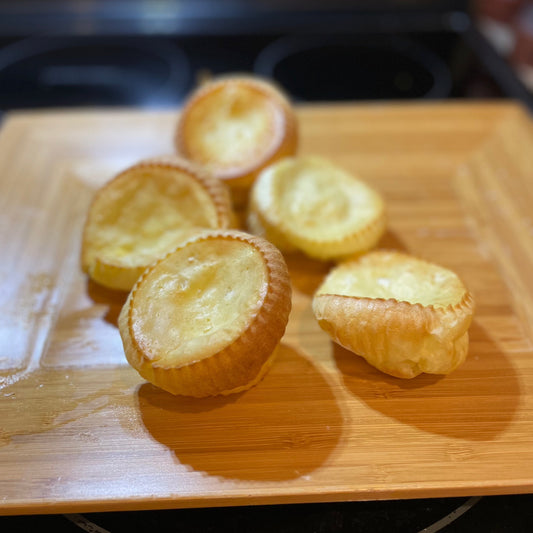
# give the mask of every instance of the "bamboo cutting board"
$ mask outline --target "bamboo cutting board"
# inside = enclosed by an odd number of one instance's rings
[[[533,156],[533,136],[529,116],[513,103],[442,104],[300,107],[301,153],[324,155],[364,178],[383,194],[388,205],[389,228],[379,247],[402,249],[455,270],[475,295],[477,306],[467,362],[449,377],[421,376],[407,382],[383,375],[329,340],[316,324],[310,308],[311,296],[330,266],[298,256],[287,256],[294,289],[293,310],[279,357],[267,377],[251,391],[225,398],[196,400],[174,397],[147,384],[125,362],[115,321],[125,297],[89,283],[78,267],[81,227],[95,189],[121,169],[143,157],[170,152],[175,112],[103,111],[12,114],[4,121],[0,138],[0,514],[99,511],[279,503],[524,493],[533,491],[533,185],[530,160]]]

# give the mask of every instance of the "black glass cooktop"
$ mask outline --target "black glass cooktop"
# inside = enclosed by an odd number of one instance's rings
[[[492,52],[476,31],[447,31],[437,32],[398,32],[339,34],[334,35],[309,33],[274,35],[212,35],[172,37],[168,36],[96,36],[92,35],[44,36],[0,40],[0,113],[11,109],[93,106],[173,107],[179,105],[190,91],[201,79],[221,73],[234,72],[254,73],[274,79],[298,102],[498,98],[508,97],[520,99],[529,105],[532,98],[505,62]]]
[[[203,509],[97,513],[0,517],[0,528],[7,533],[23,533],[48,530],[57,533],[134,533],[138,532],[181,533],[389,533],[530,533],[533,529],[532,497],[526,495],[458,498],[424,499],[399,501],[336,503]]]

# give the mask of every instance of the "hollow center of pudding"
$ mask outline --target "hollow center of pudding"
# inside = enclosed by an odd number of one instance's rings
[[[133,296],[132,309],[133,336],[136,342],[149,357],[163,366],[178,366],[206,358],[223,349],[236,340],[246,329],[261,307],[266,294],[268,274],[262,255],[256,248],[242,241],[227,239],[207,239],[191,243],[168,256],[149,272]]]
[[[276,125],[281,119],[279,111],[266,95],[252,87],[228,84],[203,97],[191,110],[187,124],[185,134],[192,159],[207,165],[219,168],[243,167],[261,160],[269,153],[277,141],[275,137]]]
[[[374,219],[382,204],[379,196],[368,186],[348,173],[320,159],[307,158],[297,161],[292,161],[277,166],[273,184],[273,193],[279,200],[279,215],[293,231],[304,234],[312,234],[316,240],[338,238],[357,231]]]
[[[319,294],[335,294],[365,298],[377,298],[388,299],[393,298],[399,301],[404,301],[414,304],[418,303],[427,306],[444,307],[457,304],[462,298],[465,292],[465,287],[455,273],[447,269],[414,259],[400,261],[386,261],[382,264],[360,265],[356,267],[347,265],[332,272],[319,289]]]
[[[91,244],[90,252],[105,262],[128,265],[146,264],[158,258],[176,245],[195,228],[216,228],[218,224],[218,216],[216,208],[209,194],[199,182],[187,174],[177,169],[167,168],[140,168],[131,171],[111,183],[96,199],[97,204],[92,211],[98,211],[86,235]]]

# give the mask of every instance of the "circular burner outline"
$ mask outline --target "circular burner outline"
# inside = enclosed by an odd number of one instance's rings
[[[184,98],[188,92],[192,77],[192,71],[189,59],[185,51],[174,43],[164,39],[143,37],[138,38],[124,37],[79,36],[65,37],[52,35],[50,36],[25,38],[14,42],[0,49],[0,77],[4,70],[19,62],[43,55],[55,52],[69,51],[69,49],[84,48],[89,51],[93,48],[102,51],[107,47],[121,48],[125,50],[131,49],[132,53],[138,52],[150,53],[157,57],[168,66],[168,75],[162,84],[138,104],[146,107],[157,101],[159,96],[172,97],[172,104]],[[166,103],[165,97],[162,103]]]
[[[433,86],[423,95],[423,99],[442,99],[450,96],[452,88],[452,78],[449,68],[441,58],[424,45],[407,37],[389,34],[372,34],[367,36],[360,34],[350,36],[312,36],[308,35],[282,37],[274,41],[261,50],[254,63],[253,70],[256,74],[276,80],[275,70],[277,65],[283,60],[297,53],[318,50],[327,46],[361,47],[374,48],[380,51],[390,49],[417,63],[433,76]]]

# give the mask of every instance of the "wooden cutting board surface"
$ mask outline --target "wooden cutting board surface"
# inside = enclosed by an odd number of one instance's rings
[[[0,140],[0,514],[149,509],[230,505],[524,493],[533,491],[533,179],[533,138],[529,115],[514,103],[472,103],[300,107],[301,153],[322,155],[364,178],[386,197],[390,226],[379,247],[401,249],[456,270],[473,293],[478,305],[470,336],[470,353],[465,365],[447,377],[421,376],[406,382],[379,373],[360,358],[333,344],[317,325],[311,311],[311,296],[330,266],[298,256],[287,256],[294,289],[293,310],[279,357],[267,377],[251,391],[229,397],[198,400],[174,397],[146,383],[125,361],[115,320],[125,298],[89,282],[79,269],[80,234],[87,207],[95,189],[121,169],[143,157],[169,153],[177,112],[103,111],[10,114],[3,123]]]

